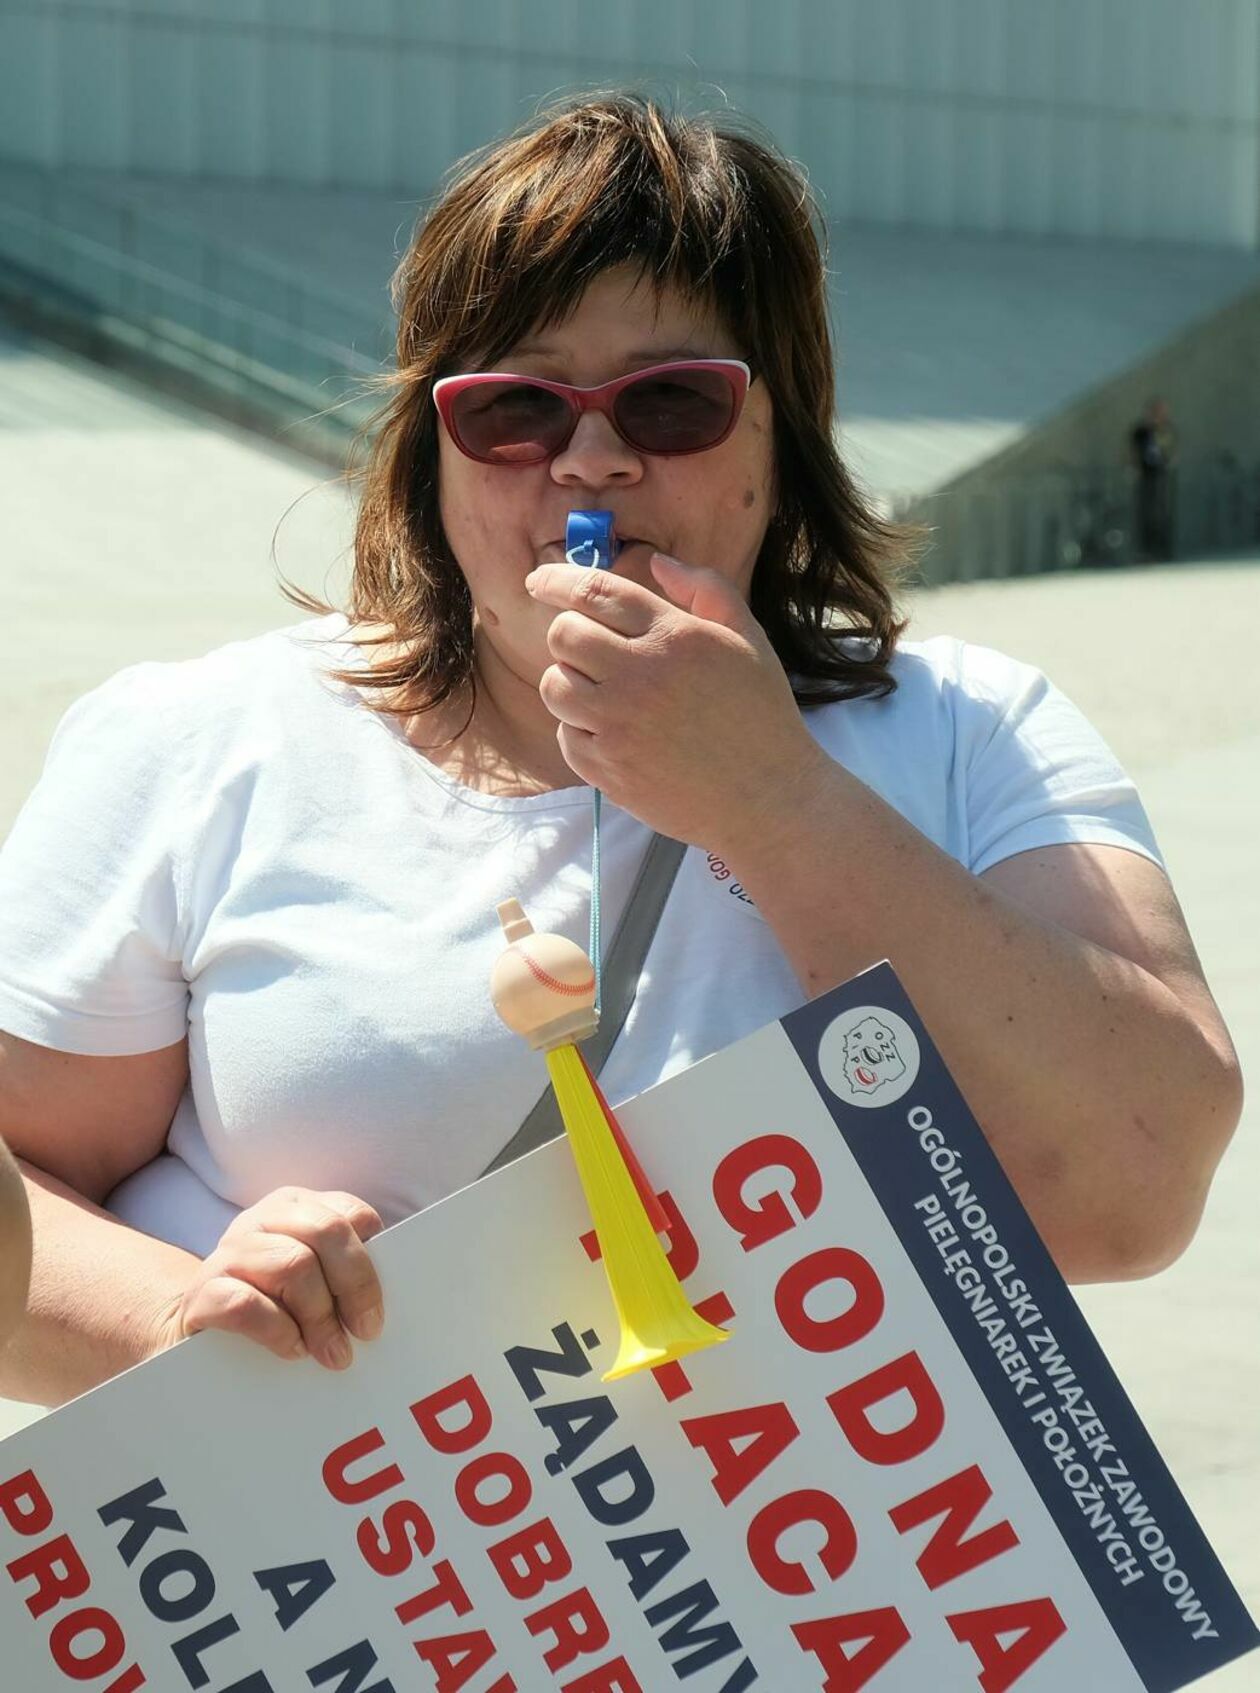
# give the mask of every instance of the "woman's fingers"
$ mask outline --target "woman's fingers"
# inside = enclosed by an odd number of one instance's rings
[[[526,577],[525,587],[534,599],[554,607],[560,612],[574,612],[630,640],[644,635],[666,602],[649,589],[611,571],[565,564],[540,565]]]
[[[385,1227],[378,1213],[364,1202],[346,1193],[326,1192],[304,1196],[297,1227],[283,1217],[264,1226],[299,1239],[315,1253],[338,1314],[348,1331],[360,1339],[374,1339],[381,1331],[384,1316],[382,1292],[376,1270],[363,1244]]]
[[[346,1218],[361,1241],[367,1241],[384,1230],[385,1224],[377,1211],[365,1201],[351,1194],[336,1190],[316,1192],[313,1197]]]
[[[366,1241],[382,1231],[385,1225],[374,1208],[355,1196],[338,1190],[316,1191],[295,1187],[283,1187],[275,1190],[234,1220],[228,1234],[239,1227],[258,1228],[285,1233],[294,1233],[291,1224],[332,1211],[348,1222],[360,1241]]]
[[[548,649],[553,659],[593,682],[604,681],[627,646],[625,638],[575,612],[567,611],[558,614],[552,621],[547,634]]]
[[[602,777],[596,751],[597,737],[589,731],[561,723],[557,731],[557,739],[562,755],[573,772],[586,782],[596,786]]]
[[[288,1360],[305,1357],[307,1352],[299,1327],[290,1314],[259,1289],[229,1274],[212,1276],[198,1285],[185,1303],[182,1325],[183,1333],[189,1335],[208,1330],[217,1330],[239,1335],[265,1347],[278,1357]]]
[[[278,1303],[297,1325],[308,1353],[327,1368],[338,1369],[348,1368],[354,1354],[320,1258],[312,1248],[292,1236],[262,1233],[241,1244],[241,1257],[232,1267],[245,1280]]]
[[[372,1340],[383,1327],[383,1299],[378,1276],[363,1243],[384,1228],[379,1215],[361,1200],[344,1193],[281,1189],[236,1218],[207,1263],[208,1277],[189,1309],[195,1310],[199,1327],[219,1327],[247,1334],[284,1356],[302,1355],[292,1349],[297,1340],[324,1367],[343,1370],[353,1359],[349,1336]],[[228,1296],[232,1285],[246,1291]]]
[[[539,682],[539,695],[543,702],[560,723],[591,731],[597,727],[599,685],[579,671],[564,663],[554,663],[544,671]]]

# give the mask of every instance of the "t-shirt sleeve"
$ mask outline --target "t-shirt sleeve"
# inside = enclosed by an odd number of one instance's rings
[[[1139,853],[1162,867],[1163,860],[1135,786],[1104,739],[1081,711],[1038,670],[983,647],[962,648],[955,703],[955,754],[964,771],[970,870],[977,875],[1017,853],[1050,845],[1076,843],[1113,845]]]
[[[72,706],[54,735],[43,773],[0,851],[0,1029],[66,1053],[119,1056],[160,1049],[181,1040],[187,1028],[187,990],[181,963],[179,837],[187,809],[179,714],[170,708],[169,666],[146,664],[124,671]]]

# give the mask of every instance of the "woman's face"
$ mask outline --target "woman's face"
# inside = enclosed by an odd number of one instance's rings
[[[535,684],[550,661],[545,635],[555,611],[530,599],[523,580],[539,563],[563,561],[567,513],[576,508],[611,508],[622,545],[615,570],[659,592],[648,566],[653,550],[720,572],[747,598],[754,567],[774,506],[772,409],[764,382],[754,380],[733,433],[715,449],[673,458],[642,454],[621,440],[604,414],[584,412],[567,447],[548,462],[524,467],[487,466],[463,456],[440,427],[439,470],[440,510],[446,536],[472,591],[480,643],[489,643],[517,677]],[[716,319],[668,289],[659,297],[635,266],[625,265],[606,270],[591,283],[569,320],[531,335],[495,363],[495,368],[588,387],[673,358],[748,357]]]

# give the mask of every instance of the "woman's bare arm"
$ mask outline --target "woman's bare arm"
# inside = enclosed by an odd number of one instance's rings
[[[743,837],[722,843],[723,855],[770,923],[807,992],[816,994],[888,956],[1066,1277],[1078,1281],[1125,1279],[1163,1269],[1188,1244],[1200,1217],[1211,1177],[1241,1113],[1241,1082],[1234,1049],[1206,984],[1172,889],[1162,871],[1140,855],[1116,847],[1075,844],[1024,852],[975,877],[943,853],[847,771],[832,764],[799,790],[776,826],[765,811]]]
[[[0,1353],[0,1394],[31,1403],[57,1406],[162,1350],[180,1336],[171,1326],[174,1315],[199,1262],[194,1256],[122,1224],[57,1179],[23,1162],[34,1228],[35,1246],[28,1308],[7,1349]]]
[[[650,567],[664,597],[616,573],[546,563],[525,578],[529,593],[558,612],[547,633],[552,659],[537,687],[568,765],[619,805],[665,833],[720,854],[757,904],[811,997],[886,957],[890,958],[1065,1275],[1077,1280],[1121,1279],[1159,1270],[1187,1244],[1197,1223],[1211,1177],[1240,1115],[1241,1085],[1235,1054],[1204,979],[1167,877],[1149,860],[1117,846],[1070,844],[1021,853],[977,878],[813,742],[766,634],[728,579],[655,554]]]
[[[138,1056],[105,1059],[63,1054],[0,1033],[0,1121],[23,1160],[36,1240],[29,1304],[9,1347],[0,1357],[0,1394],[40,1404],[60,1404],[179,1340],[208,1327],[239,1334],[290,1360],[310,1356],[329,1369],[345,1369],[353,1357],[349,1338],[372,1339],[384,1323],[380,1283],[363,1243],[383,1227],[379,1214],[354,1195],[280,1188],[239,1214],[205,1260],[125,1226],[99,1204],[120,1182],[159,1155],[188,1073],[185,1044]]]
[[[20,1159],[34,1223],[34,1256],[28,1306],[0,1360],[0,1394],[34,1403],[58,1404],[138,1362],[167,1342],[161,1325],[198,1265],[193,1256],[121,1224],[102,1210],[99,1204],[120,1181],[159,1155],[188,1073],[185,1043],[135,1057],[97,1058],[61,1053],[0,1033],[0,1129]]]

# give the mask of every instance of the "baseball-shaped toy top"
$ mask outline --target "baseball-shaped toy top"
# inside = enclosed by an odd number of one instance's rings
[[[509,1028],[525,1037],[533,1049],[543,1051],[588,1037],[599,1025],[594,1007],[596,984],[594,968],[588,955],[575,943],[562,936],[534,931],[518,900],[510,899],[496,908],[508,945],[495,963],[491,983],[491,996],[498,1014]]]

